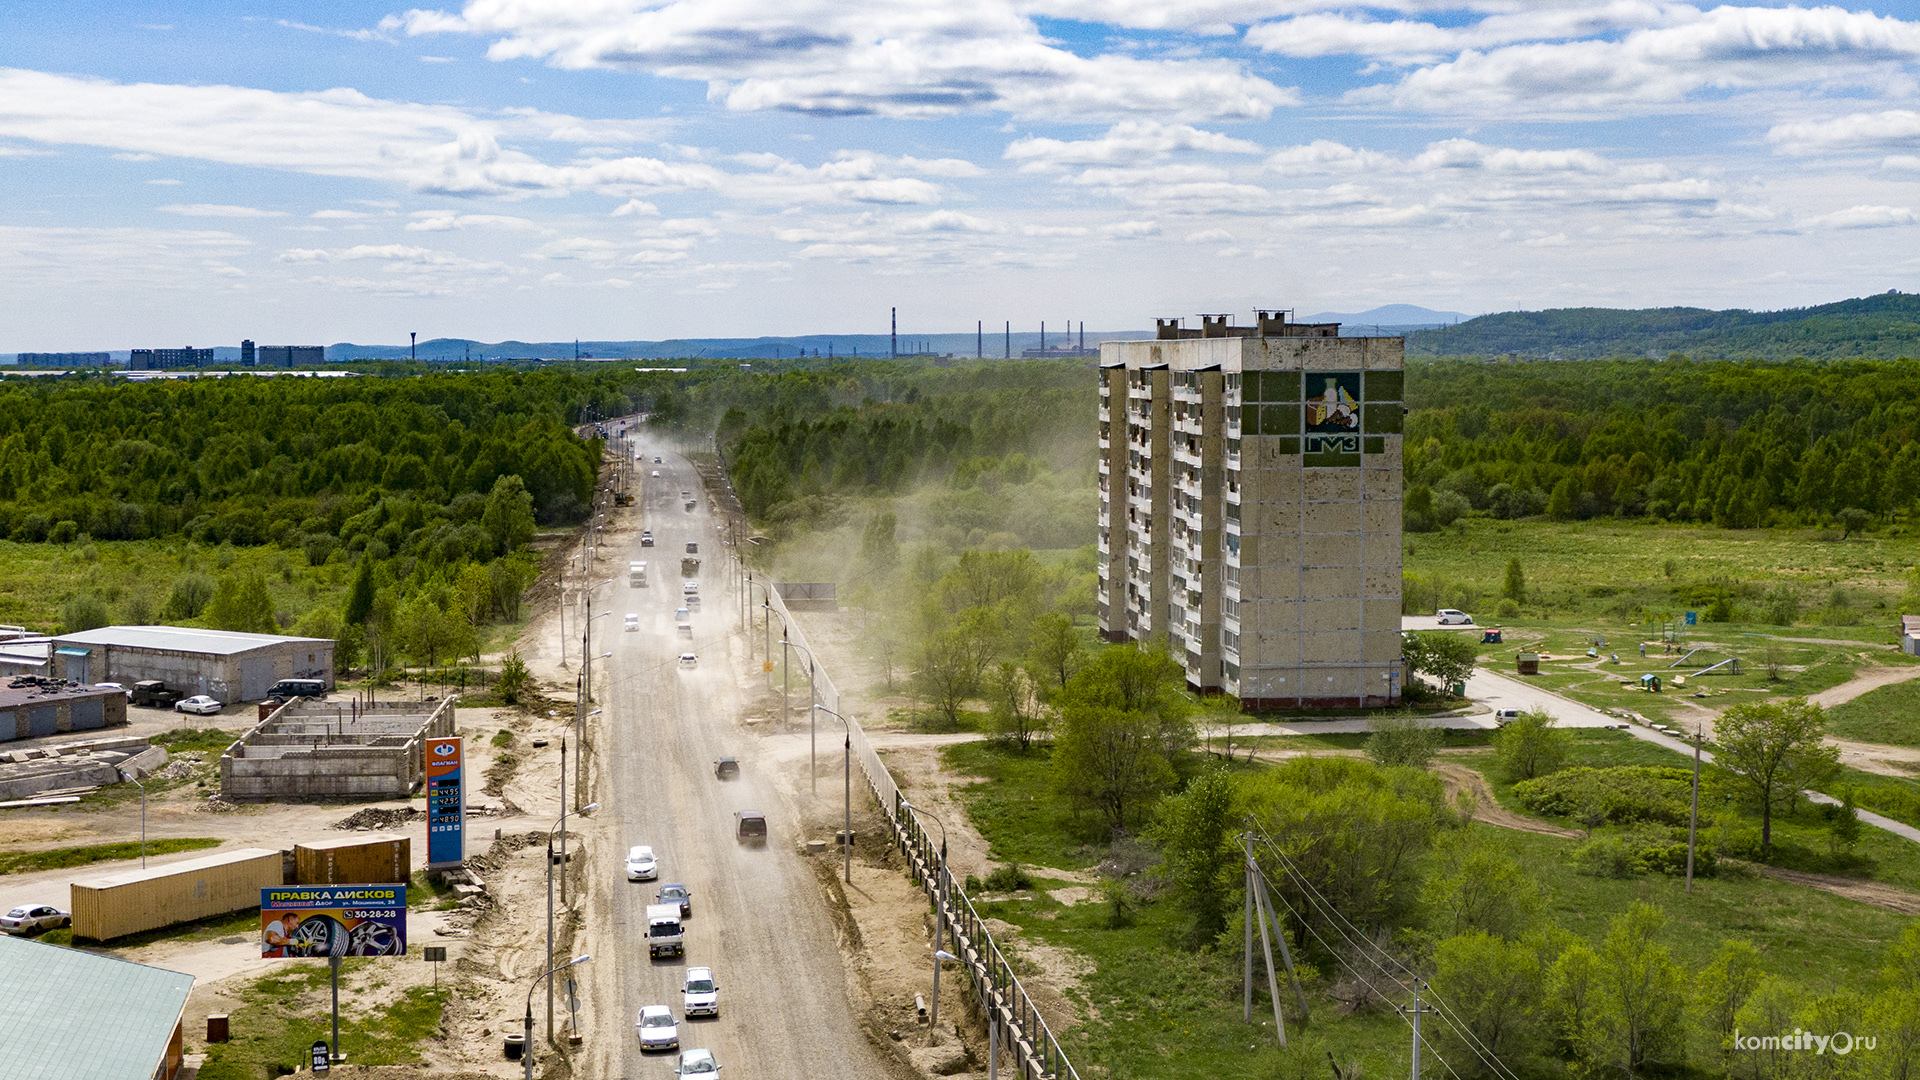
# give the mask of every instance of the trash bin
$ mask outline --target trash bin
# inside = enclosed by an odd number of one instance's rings
[[[525,1051],[525,1035],[521,1033],[509,1033],[504,1036],[504,1055],[507,1060],[521,1060]]]
[[[206,1019],[206,1040],[209,1044],[224,1043],[229,1040],[229,1014],[209,1014]]]

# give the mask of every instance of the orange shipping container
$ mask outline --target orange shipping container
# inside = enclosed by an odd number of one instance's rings
[[[296,885],[326,885],[376,883],[405,883],[409,880],[411,867],[409,838],[395,834],[371,834],[294,846]]]
[[[260,907],[260,889],[281,886],[285,878],[281,851],[250,848],[76,882],[70,886],[73,936],[102,942],[138,932]]]

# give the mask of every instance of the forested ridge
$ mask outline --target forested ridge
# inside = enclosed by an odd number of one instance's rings
[[[1920,356],[1920,295],[1887,293],[1811,307],[1773,311],[1719,310],[1679,307],[1637,310],[1582,308],[1506,312],[1481,316],[1450,327],[1412,332],[1407,338],[1408,355],[1520,355],[1569,359],[1624,356],[1664,356],[1677,351],[1699,359],[1756,358],[1769,360],[1855,358],[1891,359]]]
[[[1885,516],[1913,510],[1920,487],[1920,361],[1797,362],[1761,365],[1726,362],[1616,360],[1559,365],[1495,365],[1456,360],[1409,361],[1406,451],[1409,527],[1444,525],[1469,507],[1509,518],[1543,513],[1562,520],[1611,515],[1706,521],[1734,529],[1781,523],[1819,523],[1841,515]]]

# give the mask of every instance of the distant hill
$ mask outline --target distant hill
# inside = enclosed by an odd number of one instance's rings
[[[1409,333],[1406,351],[1412,355],[1489,355],[1512,354],[1570,359],[1621,356],[1665,356],[1675,351],[1702,359],[1870,358],[1920,357],[1920,295],[1893,292],[1813,307],[1760,312],[1738,309],[1718,311],[1680,307],[1638,310],[1579,308],[1484,315],[1449,327]]]
[[[1299,322],[1308,323],[1337,322],[1347,326],[1396,331],[1409,329],[1447,326],[1467,320],[1470,316],[1456,311],[1438,311],[1410,304],[1390,304],[1355,313],[1338,313],[1326,312],[1297,317]]]
[[[891,345],[887,334],[818,334],[774,337],[604,341],[581,341],[576,344],[581,359],[629,359],[640,360],[736,358],[794,358],[799,355],[887,357]],[[419,360],[573,359],[576,342],[477,341],[441,338],[418,343]],[[897,342],[901,356],[922,352],[973,358],[977,349],[988,359],[1009,354],[1008,338],[1004,331],[987,330],[979,335],[962,333],[901,333]],[[325,348],[328,361],[360,359],[406,359],[409,354],[408,346],[338,343]],[[1130,340],[1152,337],[1152,331],[1087,332],[1083,336],[1089,349],[1106,340]],[[1012,332],[1010,354],[1015,357],[1042,344],[1038,331]],[[1049,329],[1045,341],[1048,348],[1079,344],[1082,336],[1077,332],[1071,336]]]

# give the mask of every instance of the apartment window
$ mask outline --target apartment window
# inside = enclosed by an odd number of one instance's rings
[[[1241,519],[1241,512],[1240,504],[1230,502],[1224,504],[1225,510],[1225,516],[1227,520],[1237,525]]]
[[[1232,630],[1223,631],[1223,644],[1225,648],[1237,654],[1239,645],[1240,635]]]
[[[1238,559],[1240,551],[1240,536],[1236,533],[1223,531],[1223,547],[1230,558]]]
[[[1240,680],[1240,668],[1238,664],[1234,663],[1224,663],[1223,668],[1226,678],[1236,683]]]
[[[1237,393],[1241,388],[1241,383],[1242,377],[1240,373],[1228,373],[1223,377],[1226,391]]]
[[[1223,577],[1225,584],[1233,586],[1237,588],[1239,584],[1239,567],[1228,566],[1224,568]]]
[[[1224,613],[1226,617],[1231,618],[1238,619],[1238,612],[1239,602],[1228,596],[1224,601]]]

